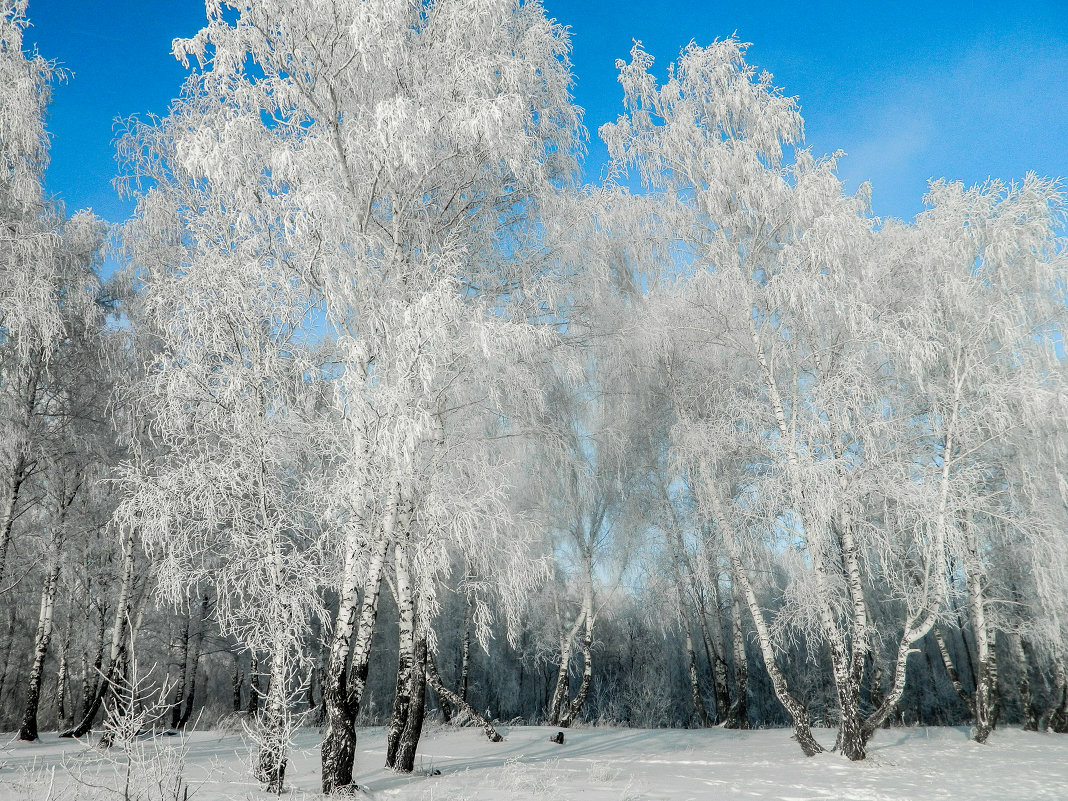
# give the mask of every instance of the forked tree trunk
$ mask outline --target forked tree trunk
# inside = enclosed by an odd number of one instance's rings
[[[37,717],[43,676],[44,663],[51,638],[60,566],[57,535],[53,534],[50,550],[50,562],[41,595],[39,616],[35,639],[34,656],[29,676],[26,704],[18,739],[25,741],[34,741],[38,739]]]
[[[835,646],[841,653],[842,662],[839,670],[840,734],[841,752],[852,761],[865,759],[867,738],[864,733],[864,720],[861,713],[860,698],[864,669],[869,651],[870,636],[866,601],[859,558],[859,545],[856,540],[851,521],[846,513],[842,512],[836,525],[844,575],[852,611],[849,642],[844,639]],[[840,476],[840,481],[844,486],[845,478]]]
[[[353,785],[353,768],[356,747],[355,716],[359,700],[352,704],[348,682],[348,665],[354,630],[357,634],[357,651],[352,658],[354,668],[363,669],[362,680],[366,679],[367,645],[370,641],[384,565],[389,546],[389,539],[382,537],[372,553],[366,576],[361,579],[358,568],[362,554],[355,538],[348,543],[338,616],[334,629],[324,679],[322,700],[326,712],[327,730],[321,750],[322,772],[322,791],[327,794]],[[363,605],[360,604],[360,588],[363,587]],[[360,629],[356,631],[358,608]]]

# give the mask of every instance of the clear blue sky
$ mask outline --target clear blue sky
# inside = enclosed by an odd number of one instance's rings
[[[626,57],[635,37],[655,56],[660,73],[689,40],[703,43],[735,33],[752,44],[748,61],[774,74],[776,84],[800,99],[809,146],[817,153],[845,150],[839,172],[851,187],[871,179],[876,214],[909,217],[919,211],[927,179],[942,177],[973,183],[992,176],[1014,181],[1031,169],[1041,175],[1068,177],[1068,0],[1021,2],[823,2],[819,0],[744,2],[545,0],[549,14],[572,29],[577,103],[584,108],[591,138],[586,177],[596,180],[605,154],[595,130],[622,108],[613,61]],[[170,40],[194,34],[205,17],[199,0],[98,0],[30,0],[28,41],[75,73],[67,83],[56,88],[49,126],[54,137],[47,185],[72,211],[89,206],[112,222],[125,218],[131,208],[113,193],[112,119],[134,113],[164,113],[186,73],[170,55]]]

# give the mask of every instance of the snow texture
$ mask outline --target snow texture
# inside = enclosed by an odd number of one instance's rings
[[[854,764],[832,753],[803,758],[787,729],[754,731],[585,728],[567,730],[563,746],[549,742],[556,730],[545,727],[511,727],[504,742],[490,745],[480,730],[436,728],[425,732],[413,776],[398,775],[383,768],[385,736],[383,728],[360,729],[356,777],[361,786],[360,798],[405,801],[495,801],[505,799],[548,801],[624,801],[746,799],[866,801],[1007,801],[1011,799],[1068,799],[1068,737],[1011,730],[997,730],[987,746],[972,742],[965,728],[910,728],[881,731],[872,740],[868,760]],[[54,769],[53,799],[72,798],[63,793],[70,765],[97,758],[95,749],[47,733],[39,744],[21,744],[8,734],[0,747],[0,800],[47,799]],[[268,798],[249,774],[250,748],[239,734],[196,731],[188,736],[186,773],[191,797],[201,801]],[[289,799],[319,799],[319,732],[305,729],[298,736],[286,780]],[[117,776],[101,775],[94,783],[116,785]],[[113,797],[84,789],[80,798]],[[165,747],[177,747],[179,738],[160,738]],[[817,732],[821,740],[833,742],[833,732]]]

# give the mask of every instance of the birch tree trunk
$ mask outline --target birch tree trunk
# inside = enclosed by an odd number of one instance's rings
[[[232,685],[232,704],[234,713],[239,713],[242,708],[242,689],[243,675],[240,669],[240,661],[238,651],[232,651],[233,660]]]
[[[458,692],[460,700],[467,702],[470,665],[470,646],[471,634],[470,630],[471,616],[471,599],[468,594],[465,599],[463,626],[463,632],[461,644],[461,654],[460,677]]]
[[[415,638],[409,692],[409,706],[397,748],[394,769],[403,773],[411,773],[414,769],[416,752],[420,738],[425,715],[427,640],[426,632],[418,632]]]
[[[964,688],[961,678],[951,655],[943,633],[939,626],[933,626],[934,636],[942,661],[955,692],[960,699],[968,707],[970,715],[974,716],[974,701]]]
[[[204,594],[201,601],[198,625],[194,637],[189,661],[188,676],[186,683],[188,688],[184,708],[177,722],[176,728],[184,729],[190,720],[196,699],[197,676],[210,607],[210,599],[208,595]]]
[[[256,653],[252,653],[250,660],[249,681],[250,686],[248,703],[246,707],[246,712],[248,716],[253,717],[258,715],[259,711],[261,696],[259,665],[259,661]]]
[[[1021,635],[1016,635],[1015,640],[1018,646],[1019,661],[1021,673],[1020,684],[1020,690],[1021,702],[1025,716],[1024,731],[1040,731],[1041,710],[1035,702],[1030,683],[1030,674],[1034,661],[1034,654],[1031,645]]]
[[[60,737],[81,737],[88,733],[120,666],[130,616],[134,574],[134,554],[133,531],[131,527],[127,526],[121,541],[122,557],[122,578],[112,626],[112,636],[107,667],[103,672],[100,680],[90,698],[79,723],[74,729],[61,733]]]
[[[592,608],[593,603],[592,590],[588,590],[584,603],[585,630],[582,649],[583,657],[583,671],[578,691],[570,704],[565,704],[565,715],[561,718],[560,726],[566,728],[570,726],[581,713],[587,699],[592,682],[593,662],[592,646],[593,642],[593,630],[596,617]]]
[[[742,619],[742,592],[736,581],[731,583],[732,606],[732,631],[734,667],[735,700],[729,710],[724,727],[730,729],[742,729],[747,730],[751,727],[748,711],[748,663]]]
[[[584,621],[584,610],[578,613],[572,625],[560,637],[560,660],[550,706],[549,725],[562,725],[561,721],[565,711],[565,704],[569,703],[570,694],[569,685],[569,672],[573,641]]]
[[[28,680],[27,697],[23,718],[19,733],[19,739],[25,741],[34,741],[38,739],[38,730],[37,719],[43,675],[44,663],[52,634],[55,603],[61,562],[59,557],[57,535],[53,534],[48,569],[41,595],[39,616],[35,639],[34,656]]]
[[[172,729],[177,729],[182,715],[182,708],[185,695],[185,688],[188,672],[189,647],[190,643],[191,612],[187,609],[184,615],[184,623],[182,627],[182,633],[179,643],[178,677],[175,688],[175,695],[171,707],[171,721],[170,725]]]
[[[688,672],[692,699],[694,704],[694,708],[702,727],[709,727],[711,723],[703,701],[698,672],[696,654],[694,648],[690,624],[684,613],[683,618],[683,624],[688,665]]]
[[[83,652],[81,670],[81,695],[79,711],[79,720],[86,715],[98,690],[103,665],[106,637],[107,615],[103,605],[97,605],[97,611],[96,648],[91,668],[89,664],[88,652]]]
[[[1050,715],[1050,727],[1053,732],[1060,734],[1068,733],[1068,671],[1060,658],[1056,660],[1054,670],[1054,708]]]
[[[3,645],[3,659],[0,665],[0,699],[2,699],[8,671],[11,661],[11,657],[14,650],[14,633],[16,625],[15,605],[11,605],[8,611],[8,624],[6,627]]]
[[[337,620],[335,624],[323,686],[323,702],[326,712],[327,730],[322,747],[322,791],[326,794],[353,785],[352,774],[356,746],[355,721],[366,680],[370,642],[373,632],[382,575],[390,540],[385,531],[372,553],[366,576],[361,579],[358,570],[359,561],[362,554],[354,532],[350,533]],[[352,655],[352,671],[348,665],[354,630],[356,634],[356,646]],[[361,586],[363,590],[363,604],[359,604]],[[394,499],[391,514],[396,515]],[[359,606],[359,626],[357,630],[357,612]],[[348,684],[349,675],[353,677],[352,686]]]
[[[426,668],[428,681],[441,698],[464,712],[481,726],[490,742],[501,742],[503,738],[488,720],[483,716],[468,702],[458,694],[448,689],[441,680],[436,668],[432,654],[428,650]]]
[[[272,649],[269,683],[262,713],[259,719],[259,751],[256,768],[256,778],[265,785],[266,792],[281,795],[287,766],[288,737],[286,730],[287,703],[285,659],[284,644]]]
[[[70,691],[69,686],[69,653],[72,633],[74,608],[73,601],[73,592],[67,595],[67,613],[63,633],[60,644],[60,651],[57,675],[56,706],[57,718],[61,726],[68,723],[68,712],[72,712],[69,699]]]
[[[6,563],[15,516],[15,512],[21,489],[27,474],[27,458],[20,452],[3,487],[3,492],[0,496],[0,595],[7,589],[4,585],[4,581],[6,573]]]
[[[405,730],[413,701],[412,692],[414,686],[413,673],[416,668],[416,638],[415,601],[408,568],[408,558],[403,546],[397,545],[394,559],[398,613],[398,664],[396,686],[391,718],[387,731],[386,767],[404,772],[398,761],[398,754],[401,744],[401,738]]]
[[[985,600],[979,563],[978,547],[973,525],[970,520],[965,522],[969,556],[966,566],[969,610],[975,641],[977,661],[976,686],[974,701],[974,710],[976,729],[975,742],[985,743],[994,727],[996,712],[996,668],[986,616]]]
[[[824,751],[823,747],[817,742],[811,732],[807,708],[791,694],[786,679],[777,664],[772,639],[754,591],[735,548],[730,534],[725,532],[724,540],[731,566],[733,580],[738,582],[753,620],[759,646],[776,696],[793,720],[794,726],[794,737],[806,756],[813,756]]]
[[[711,669],[715,702],[715,720],[722,723],[729,715],[730,701],[728,673],[723,640],[718,589],[718,575],[711,576],[708,584],[713,615],[713,624],[709,626],[706,601],[699,585],[695,569],[687,554],[677,518],[672,529],[674,536],[675,562],[677,571],[685,576],[685,580],[696,611]],[[697,710],[704,726],[710,725],[712,719],[706,711]],[[708,547],[707,537],[704,546]]]

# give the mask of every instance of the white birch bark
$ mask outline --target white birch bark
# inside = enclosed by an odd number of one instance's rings
[[[38,710],[43,679],[44,662],[50,644],[53,626],[55,603],[61,564],[59,550],[58,533],[52,532],[47,571],[41,593],[39,616],[35,637],[34,654],[27,685],[26,705],[19,733],[19,739],[25,741],[33,741],[38,739]]]

